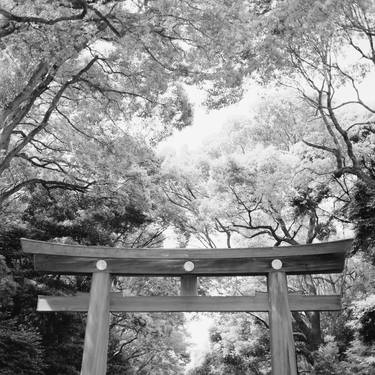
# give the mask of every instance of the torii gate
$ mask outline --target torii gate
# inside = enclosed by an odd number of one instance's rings
[[[346,254],[352,245],[352,240],[344,240],[325,243],[284,247],[221,249],[134,249],[76,246],[21,239],[23,251],[34,254],[34,265],[36,270],[51,273],[74,274],[83,274],[92,273],[91,294],[65,297],[39,296],[37,311],[51,311],[88,312],[81,375],[106,375],[110,311],[127,312],[269,312],[272,362],[272,375],[297,375],[295,348],[292,329],[291,311],[335,311],[341,309],[341,300],[339,295],[322,296],[318,295],[298,295],[288,294],[286,275],[334,273],[339,273],[343,271]],[[181,296],[124,297],[119,293],[110,293],[110,274],[130,276],[177,276],[181,278]],[[257,276],[266,274],[268,281],[268,293],[257,294],[253,296],[233,296],[217,297],[197,296],[197,277],[202,276]]]

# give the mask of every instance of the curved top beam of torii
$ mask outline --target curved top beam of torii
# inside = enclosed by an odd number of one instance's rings
[[[276,259],[281,260],[283,272],[290,274],[338,273],[343,271],[345,258],[352,244],[351,239],[316,244],[281,247],[242,248],[222,249],[135,249],[68,245],[25,239],[21,239],[22,247],[24,252],[34,254],[34,262],[36,270],[47,272],[70,274],[78,274],[91,273],[97,271],[97,260],[106,260],[109,273],[136,276],[179,276],[188,274],[199,276],[243,276],[266,275],[273,270],[271,263]],[[184,266],[188,262],[193,262],[193,269],[188,271]]]

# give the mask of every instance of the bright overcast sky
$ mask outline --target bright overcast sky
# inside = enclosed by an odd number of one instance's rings
[[[233,120],[243,120],[249,117],[251,113],[251,109],[259,100],[257,93],[257,89],[248,92],[240,102],[218,110],[208,110],[201,105],[204,98],[204,93],[196,88],[191,88],[187,87],[186,89],[189,99],[194,107],[193,124],[179,131],[175,131],[173,135],[160,144],[159,149],[160,154],[163,155],[171,151],[192,151],[202,146],[206,140],[220,133],[224,125]]]

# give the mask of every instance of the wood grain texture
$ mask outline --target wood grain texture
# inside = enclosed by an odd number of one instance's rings
[[[274,257],[264,256],[256,256],[258,257],[236,258],[221,258],[217,259],[211,258],[204,259],[200,258],[188,258],[196,264],[194,270],[188,273],[189,275],[210,276],[240,276],[266,275],[273,270],[271,263]],[[113,274],[135,276],[179,276],[188,274],[183,267],[186,259],[144,258],[135,259],[113,258],[104,258],[108,265],[108,271]],[[283,270],[289,274],[339,273],[343,270],[345,259],[345,253],[341,251],[337,251],[311,255],[311,254],[290,255],[286,256],[278,254],[277,258],[283,262]],[[35,254],[34,257],[34,264],[36,270],[45,272],[67,274],[81,274],[96,272],[96,261],[101,258],[78,257],[72,256]]]
[[[271,353],[272,375],[297,375],[297,370],[295,348],[293,336],[291,316],[287,287],[287,281],[285,272],[279,271],[274,271],[269,274],[268,279],[269,313],[271,342]]]
[[[88,301],[88,311],[85,336],[84,347],[82,362],[81,375],[105,375],[107,368],[107,357],[109,333],[109,325],[110,313],[109,315],[110,276],[108,272],[95,272],[93,276],[91,284],[90,297]]]
[[[110,310],[114,312],[232,312],[238,312],[251,311],[266,312],[269,310],[268,293],[263,293],[252,296],[210,297],[186,296],[182,297],[174,296],[132,297],[124,297],[117,293],[111,293],[110,298]],[[81,294],[76,296],[59,297],[51,296],[39,296],[37,310],[45,312],[59,311],[80,312],[84,312],[88,310],[89,302],[89,294]],[[288,295],[289,303],[291,311],[337,311],[341,309],[341,301],[340,296],[336,295],[328,296],[318,296]]]
[[[190,275],[185,275],[181,276],[181,288],[180,292],[181,296],[197,296],[198,286],[198,279],[196,276]]]
[[[224,249],[180,249],[182,248],[168,249],[118,248],[85,246],[60,244],[26,239],[21,239],[22,248],[25,253],[52,255],[72,256],[77,257],[102,258],[137,259],[152,259],[165,260],[170,259],[175,260],[180,259],[186,261],[192,259],[231,259],[266,258],[273,259],[281,256],[290,257],[288,256],[310,255],[315,256],[336,253],[345,254],[350,250],[352,243],[352,239],[342,240],[316,244],[281,247],[242,248]]]

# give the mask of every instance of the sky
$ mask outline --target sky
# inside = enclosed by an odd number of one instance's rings
[[[210,138],[219,135],[225,125],[232,121],[237,120],[241,121],[247,119],[251,114],[251,108],[259,102],[259,88],[255,87],[247,92],[243,99],[237,103],[217,110],[208,110],[202,103],[205,97],[204,92],[195,87],[184,86],[190,102],[193,106],[193,120],[192,125],[176,131],[159,145],[158,151],[160,155],[164,155],[169,152],[189,151],[193,152],[203,146],[206,141]]]

